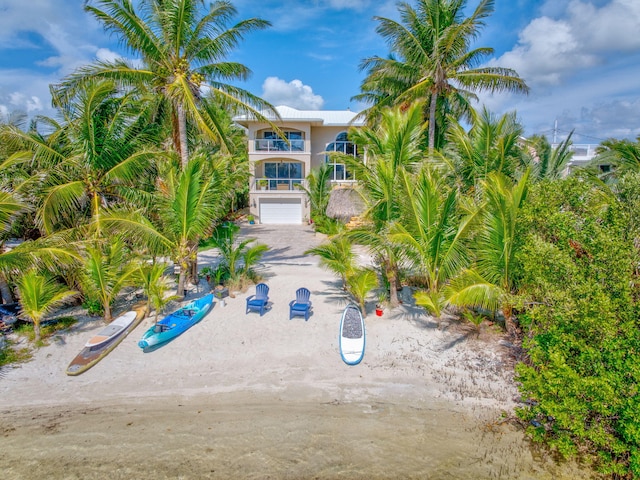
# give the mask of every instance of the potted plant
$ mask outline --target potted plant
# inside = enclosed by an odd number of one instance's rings
[[[213,275],[213,269],[207,265],[200,270],[200,275],[205,277],[207,282],[210,283],[212,275]]]
[[[376,316],[381,316],[383,315],[384,303],[387,301],[388,295],[386,291],[383,290],[378,293],[378,300],[376,304],[375,311]]]
[[[262,179],[258,181],[258,186],[259,186],[261,190],[266,190],[268,185],[268,181],[266,179]]]
[[[255,224],[255,217],[251,214],[250,213],[247,217],[247,220],[249,224]]]

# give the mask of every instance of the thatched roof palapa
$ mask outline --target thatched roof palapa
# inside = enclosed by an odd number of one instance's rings
[[[329,200],[326,211],[327,216],[341,221],[345,223],[349,222],[352,217],[356,217],[362,214],[366,209],[364,201],[360,194],[355,188],[347,187],[336,188],[331,191]]]

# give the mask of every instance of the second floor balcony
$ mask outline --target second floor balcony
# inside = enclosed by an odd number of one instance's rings
[[[288,152],[293,153],[308,153],[310,149],[309,143],[301,139],[290,139],[287,141],[280,139],[254,139],[251,143],[253,146],[253,152],[258,153],[277,153],[279,154]]]
[[[297,179],[287,178],[269,178],[264,177],[253,179],[251,183],[251,192],[275,192],[279,193],[288,192],[295,193],[304,191],[301,188],[306,188],[307,184],[306,180],[298,178]]]

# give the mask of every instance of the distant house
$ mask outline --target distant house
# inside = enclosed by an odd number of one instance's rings
[[[587,166],[597,155],[596,150],[601,145],[595,144],[570,144],[569,149],[573,154],[567,166],[567,170],[565,172],[565,176],[574,169]],[[612,168],[609,162],[604,161],[597,164],[600,173],[608,173]],[[559,144],[551,144],[552,149],[558,148]]]
[[[355,145],[347,140],[347,132],[350,126],[362,126],[364,122],[360,120],[353,122],[358,113],[350,111],[319,111],[299,110],[285,106],[278,106],[279,120],[272,116],[270,119],[279,127],[285,139],[278,135],[268,123],[258,121],[250,116],[241,116],[233,119],[247,129],[249,162],[251,175],[250,186],[250,211],[261,224],[300,224],[311,215],[307,195],[299,186],[306,186],[306,177],[313,168],[317,168],[324,163],[329,163],[333,166],[332,179],[335,183],[349,183],[354,181],[345,165],[334,161],[325,152],[330,151],[337,151],[356,156],[358,153]]]

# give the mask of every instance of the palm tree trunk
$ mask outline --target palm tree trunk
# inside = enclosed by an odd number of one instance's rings
[[[398,306],[399,302],[397,290],[398,285],[397,278],[397,270],[395,265],[390,265],[386,272],[387,278],[389,282],[389,298],[390,306],[393,307]]]
[[[41,338],[40,324],[40,320],[38,318],[37,321],[34,317],[33,321],[34,325],[34,332],[35,342],[39,342]]]
[[[112,321],[113,320],[112,313],[110,305],[108,301],[107,301],[105,302],[104,303],[104,320],[108,323]]]
[[[429,155],[432,156],[435,148],[436,118],[437,96],[436,93],[432,93],[430,102],[429,115],[429,140],[428,145]]]
[[[188,163],[188,155],[187,134],[186,117],[184,109],[182,105],[178,105],[177,108],[178,119],[179,141],[179,150],[181,161],[181,165],[183,170],[185,169]]]
[[[178,278],[177,295],[183,297],[184,295],[186,274],[188,267],[187,261],[180,261],[180,270]]]

